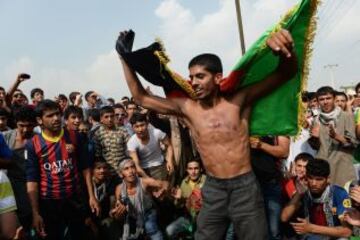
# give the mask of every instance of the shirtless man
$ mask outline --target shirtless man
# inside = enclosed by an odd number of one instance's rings
[[[250,159],[249,134],[249,121],[253,103],[292,78],[297,70],[296,56],[292,53],[293,41],[289,31],[281,30],[271,35],[266,44],[280,57],[279,66],[274,72],[261,82],[243,88],[232,94],[221,94],[219,86],[223,78],[221,60],[213,54],[202,54],[192,59],[189,64],[190,80],[196,95],[196,99],[184,98],[178,98],[166,99],[148,94],[134,72],[125,61],[121,60],[126,80],[131,93],[137,103],[145,108],[153,110],[163,114],[170,114],[183,117],[190,128],[202,159],[206,171],[209,176],[202,190],[203,198],[203,205],[198,218],[198,226],[195,239],[223,239],[228,225],[232,221],[237,236],[242,239],[267,239],[267,229],[263,202],[258,184],[251,168]],[[122,32],[119,39],[124,38],[128,32]]]

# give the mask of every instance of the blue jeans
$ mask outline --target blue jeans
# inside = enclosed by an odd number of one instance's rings
[[[156,210],[152,209],[145,214],[145,230],[146,234],[150,237],[151,240],[162,240],[163,238],[163,236],[158,226]]]
[[[272,181],[267,183],[260,183],[260,184],[262,191],[264,200],[266,217],[268,225],[268,229],[269,237],[270,240],[280,240],[281,238],[280,225],[280,219],[282,207],[281,203],[281,199],[282,195],[280,182],[275,180]]]

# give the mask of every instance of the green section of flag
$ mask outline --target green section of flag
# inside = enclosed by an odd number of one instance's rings
[[[286,29],[290,31],[294,40],[295,45],[294,50],[298,58],[299,70],[295,77],[282,86],[270,95],[258,101],[255,105],[253,109],[250,129],[251,135],[296,135],[298,131],[298,124],[299,102],[302,88],[304,87],[308,76],[308,69],[309,59],[311,52],[310,45],[313,40],[315,28],[315,19],[316,9],[319,3],[319,0],[304,0],[287,13],[278,24],[264,33],[251,47],[233,68],[234,71],[245,70],[245,75],[238,83],[236,87],[239,88],[263,80],[277,68],[279,60],[266,45],[266,41],[271,33],[282,28]]]

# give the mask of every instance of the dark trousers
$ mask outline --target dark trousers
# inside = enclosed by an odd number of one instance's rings
[[[238,239],[249,240],[260,240],[267,239],[267,228],[264,208],[264,204],[259,185],[254,174],[251,172],[229,179],[220,179],[209,176],[206,181],[202,189],[203,205],[200,211],[197,221],[197,230],[195,236],[195,240],[220,240],[224,239],[227,230],[230,223],[233,223],[234,230]]]
[[[64,239],[66,229],[71,237],[71,239],[85,239],[86,235],[85,220],[86,211],[85,206],[83,202],[80,197],[74,197],[58,200],[40,200],[39,204],[40,210],[40,214],[43,219],[45,227],[45,231],[47,235],[46,239],[51,240],[60,240]]]

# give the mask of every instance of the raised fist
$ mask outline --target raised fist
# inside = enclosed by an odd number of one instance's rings
[[[132,50],[133,43],[134,41],[135,33],[130,29],[131,30],[127,31],[120,32],[120,34],[116,42],[116,49],[119,55],[122,55],[126,53],[130,53]]]

